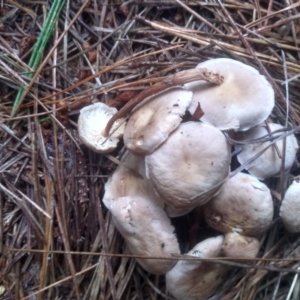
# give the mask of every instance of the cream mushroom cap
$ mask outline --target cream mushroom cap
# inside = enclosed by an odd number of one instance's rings
[[[298,147],[297,141],[294,135],[290,135],[286,137],[286,141],[285,156],[283,150],[283,139],[276,142],[277,148],[281,157],[279,157],[275,147],[275,145],[270,147],[261,155],[251,163],[245,167],[250,174],[262,180],[275,176],[280,175],[283,154],[285,157],[284,165],[285,171],[289,170],[292,166],[295,160]],[[262,143],[248,143],[241,145],[235,146],[236,150],[242,150],[237,156],[238,160],[242,165],[248,161],[269,145],[271,142],[264,142]],[[268,134],[268,130],[266,125],[261,125],[244,132],[240,132],[236,133],[235,138],[238,141],[257,139]],[[269,123],[268,125],[271,133],[284,127],[281,124]]]
[[[114,224],[125,240],[132,254],[140,256],[170,256],[171,253],[180,253],[178,243],[174,232],[174,228],[170,223],[170,221],[163,209],[164,203],[154,192],[150,181],[146,178],[145,173],[144,158],[135,156],[128,152],[122,158],[121,163],[105,185],[105,193],[103,199],[105,205],[111,213]],[[169,260],[141,259],[137,259],[138,263],[146,270],[155,274],[165,274],[175,263],[175,261]]]
[[[171,225],[170,220],[162,208],[156,205],[149,199],[145,197],[131,197],[122,197],[112,201],[108,207],[112,215],[114,224],[125,240],[132,254],[137,256],[162,257],[171,257],[172,254],[180,254],[179,246],[174,231],[174,227]],[[153,259],[147,259],[137,258],[137,262],[147,271],[154,274],[164,274],[172,268],[175,263],[175,260]]]
[[[204,114],[201,120],[210,124],[222,130],[233,129],[237,131],[242,131],[247,130],[263,122],[270,114],[274,106],[274,92],[271,86],[264,76],[259,74],[257,70],[236,60],[225,58],[218,58],[205,61],[199,64],[196,68],[207,68],[222,75],[225,78],[223,84],[219,86],[214,86],[208,83],[200,81],[195,81],[184,85],[193,92],[193,99],[191,107],[193,110],[199,101]]]
[[[229,147],[223,133],[211,125],[198,122],[187,122],[181,124],[159,148],[151,154],[145,158],[147,176],[153,183],[155,190],[164,200],[169,209],[169,216],[177,216],[185,214],[197,206],[206,203],[211,197],[217,193],[220,188],[221,184],[228,176],[231,157]]]
[[[155,193],[152,183],[145,175],[145,164],[144,157],[136,156],[131,153],[127,151],[122,157],[121,162],[122,164],[118,166],[112,175],[108,180],[105,185],[105,193],[103,199],[104,204],[108,207],[110,207],[111,203],[119,198],[128,196],[133,197],[143,197],[147,196],[156,206],[163,208],[164,204],[163,200]]]
[[[191,102],[192,98],[192,92],[180,87],[175,87],[152,96],[143,101],[135,110],[130,117],[125,130],[124,137],[124,142],[126,147],[135,154],[140,154],[144,155],[152,153],[155,149],[167,139],[171,132],[175,130],[182,121],[182,117],[185,113],[187,108]]]
[[[110,131],[113,134],[108,138],[103,136],[102,132],[105,128],[107,123],[112,116],[117,113],[117,108],[110,107],[103,103],[96,103],[85,107],[81,109],[78,121],[78,130],[79,136],[82,142],[88,147],[94,151],[100,153],[108,153],[112,151],[116,148],[120,138],[122,137],[125,129],[125,124],[124,119],[120,119],[116,121]]]
[[[282,219],[283,223],[285,227],[288,231],[293,233],[300,232],[300,213],[299,215],[300,209],[300,184],[299,180],[294,180],[287,190],[286,192],[280,208],[280,216]]]
[[[260,247],[258,239],[254,237],[249,237],[238,234],[240,233],[235,232],[231,232],[226,234],[225,233],[225,237],[224,242],[222,248],[223,253],[226,257],[237,258],[255,258],[257,255],[259,251],[259,247]]]
[[[215,292],[224,279],[228,269],[227,266],[215,263],[193,260],[177,261],[177,263],[166,275],[166,283],[168,291],[178,300],[194,300],[205,299]],[[216,236],[218,237],[209,238],[199,243],[190,251],[186,254],[188,255],[201,258],[209,258],[218,257],[221,251],[224,238],[223,236]]]
[[[268,229],[272,221],[274,211],[271,193],[267,186],[256,178],[250,175],[242,173],[238,173],[223,184],[218,195],[216,196],[207,203],[204,208],[204,217],[209,226],[223,233],[236,232],[246,236],[258,236]]]

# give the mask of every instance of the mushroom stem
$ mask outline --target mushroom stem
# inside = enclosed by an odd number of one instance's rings
[[[111,128],[115,121],[120,118],[124,117],[138,104],[148,97],[171,87],[184,84],[190,82],[199,80],[203,80],[215,84],[220,85],[224,79],[221,75],[217,73],[213,73],[203,67],[198,69],[193,69],[179,72],[173,75],[168,76],[161,82],[155,84],[151,86],[144,90],[133,98],[109,120],[102,134],[104,137],[108,137]]]

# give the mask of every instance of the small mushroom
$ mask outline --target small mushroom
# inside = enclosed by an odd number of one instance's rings
[[[280,208],[280,216],[286,229],[290,232],[295,233],[300,232],[300,213],[299,215],[300,209],[300,183],[298,179],[294,180],[287,190],[286,192]]]
[[[218,192],[222,183],[229,174],[229,167],[231,158],[229,147],[222,132],[210,125],[199,122],[187,122],[181,124],[159,148],[151,154],[145,158],[147,176],[153,183],[155,190],[164,200],[168,208],[168,215],[173,217],[185,214],[192,210],[196,206],[204,204],[214,195]]]
[[[125,124],[124,119],[118,119],[114,124],[110,131],[111,136],[107,137],[104,137],[102,132],[105,128],[108,122],[117,112],[117,108],[110,107],[103,103],[96,103],[85,107],[81,109],[78,121],[78,130],[79,136],[82,142],[88,147],[94,151],[100,153],[108,153],[112,151],[116,148],[120,138],[122,137],[125,129]]]
[[[222,75],[224,79],[223,85],[214,86],[206,82],[196,81],[185,84],[185,87],[193,92],[193,98],[191,109],[193,111],[199,101],[204,114],[201,120],[213,125],[222,130],[233,129],[237,131],[242,131],[247,130],[263,122],[270,114],[274,106],[274,92],[271,86],[264,76],[259,74],[257,70],[252,67],[235,60],[226,58],[219,58],[205,61],[199,64],[196,68],[207,68]]]
[[[125,130],[124,137],[124,142],[126,147],[135,154],[141,154],[143,155],[150,154],[169,137],[170,133],[176,129],[182,121],[182,117],[185,113],[187,108],[191,102],[192,98],[192,92],[191,92],[179,87],[175,87],[162,92],[156,95],[150,97],[145,100],[138,106],[130,117]]]
[[[238,173],[223,184],[218,195],[216,196],[207,203],[204,208],[204,217],[209,226],[223,233],[236,232],[246,236],[258,236],[266,231],[269,227],[272,221],[274,208],[270,191],[266,185],[254,177],[250,175],[242,173]]]
[[[286,141],[285,156],[283,152],[283,140],[279,140],[276,144],[268,148],[263,154],[258,157],[251,163],[245,167],[250,174],[261,180],[280,175],[283,154],[285,158],[284,165],[285,172],[287,171],[293,166],[298,148],[298,144],[294,135],[290,135],[286,137]],[[238,160],[242,165],[254,157],[271,143],[270,142],[256,143],[246,143],[242,145],[235,146],[236,150],[241,152],[237,156]],[[253,128],[248,131],[236,133],[235,138],[239,142],[256,139],[260,138],[268,134],[268,129],[264,124]],[[280,124],[269,123],[270,133],[283,128]]]
[[[180,300],[204,300],[214,293],[224,280],[224,278],[227,272],[228,268],[227,266],[216,263],[192,260],[181,260],[166,274],[166,283],[168,291],[172,294],[175,299]],[[218,236],[213,238],[209,238],[197,244],[192,250],[187,253],[186,255],[201,258],[211,258],[218,257],[221,251],[224,238],[223,236]]]
[[[180,252],[178,243],[174,231],[174,227],[171,225],[170,220],[163,209],[158,206],[145,195],[145,197],[122,197],[110,202],[108,208],[111,212],[114,224],[125,240],[132,254],[139,256],[143,256],[146,258],[137,258],[137,262],[147,271],[154,274],[164,274],[172,268],[175,263],[175,260],[153,259],[148,259],[145,257],[171,257],[171,254],[179,254]]]
[[[224,242],[222,248],[223,253],[226,257],[237,258],[247,258],[251,259],[256,257],[259,251],[259,246],[260,248],[259,242],[257,238],[244,236],[236,232],[230,232],[225,235],[225,237]]]

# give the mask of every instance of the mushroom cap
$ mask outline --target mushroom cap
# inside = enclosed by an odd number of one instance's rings
[[[192,99],[192,92],[180,87],[175,87],[152,96],[143,101],[131,115],[126,127],[124,135],[124,142],[126,147],[135,154],[147,155],[151,153],[169,137],[170,133],[174,131],[180,124],[183,116]]]
[[[287,190],[286,192],[280,208],[280,216],[282,219],[283,223],[285,227],[288,231],[293,233],[300,232],[300,214],[299,216],[300,208],[300,183],[298,180],[294,180]]]
[[[207,299],[219,286],[224,280],[224,276],[226,275],[228,268],[227,266],[215,263],[200,261],[178,261],[176,265],[166,274],[166,282],[168,291],[178,300],[192,300]],[[203,258],[209,258],[218,257],[221,250],[224,238],[223,236],[216,237],[207,239],[197,244],[192,250],[187,253],[187,255]]]
[[[124,119],[120,119],[116,121],[110,131],[113,134],[107,138],[102,135],[102,132],[105,128],[107,123],[112,116],[117,113],[117,108],[110,107],[103,103],[96,103],[85,107],[81,109],[78,121],[78,130],[79,136],[82,142],[88,147],[94,151],[100,153],[108,153],[114,150],[117,146],[120,137],[122,137],[125,129],[125,124]]]
[[[222,248],[223,253],[226,257],[237,258],[254,258],[258,255],[260,245],[258,239],[253,237],[249,237],[241,235],[235,232],[231,232],[226,234]]]
[[[145,175],[145,162],[143,157],[138,157],[127,151],[123,156],[121,160],[122,164],[118,166],[111,177],[110,177],[105,185],[105,193],[103,199],[104,204],[108,207],[110,207],[111,203],[117,199],[123,197],[131,196],[136,197],[145,197],[145,194],[156,205],[162,208],[164,207],[164,203],[162,199],[155,193],[152,183]]]
[[[272,221],[274,208],[270,191],[266,185],[254,177],[250,175],[242,173],[238,173],[223,184],[218,195],[209,201],[204,208],[204,217],[209,226],[223,233],[236,232],[246,236],[258,236],[268,229]]]
[[[155,190],[164,200],[168,207],[179,215],[183,215],[191,210],[195,207],[203,204],[208,201],[211,197],[217,193],[223,180],[228,176],[231,157],[229,147],[225,138],[221,131],[210,125],[199,122],[188,122],[181,124],[159,148],[154,152],[145,158],[147,176],[153,183]]]
[[[195,68],[206,68],[223,76],[225,81],[220,85],[213,85],[209,83],[201,81],[195,81],[184,85],[189,90],[193,91],[193,98],[191,108],[193,110],[199,101],[204,114],[201,120],[210,124],[222,130],[233,129],[237,131],[242,131],[247,130],[263,122],[270,114],[274,106],[274,92],[271,86],[264,76],[259,74],[257,70],[236,60],[226,58],[210,59],[199,64]]]
[[[278,155],[275,145],[270,147],[260,156],[247,166],[245,167],[250,174],[262,180],[273,176],[277,176],[280,174],[282,159]],[[262,143],[249,143],[242,145],[235,146],[236,150],[240,149],[242,150],[237,156],[238,160],[242,165],[248,161],[265,148],[271,143],[269,142]],[[298,148],[298,144],[296,139],[294,135],[289,135],[286,139],[285,164],[285,171],[289,170],[292,166],[295,160]],[[256,139],[264,136],[268,134],[267,126],[262,125],[253,128],[248,131],[243,132],[239,132],[235,135],[235,139],[239,141],[244,141],[248,139]],[[284,127],[279,124],[269,123],[270,133],[283,128]],[[280,154],[283,156],[283,139],[282,139],[275,143]]]
[[[157,206],[149,199],[145,197],[128,197],[130,196],[118,198],[111,202],[108,208],[112,215],[114,224],[125,240],[132,254],[140,256],[161,257],[169,257],[173,254],[180,254],[179,246],[174,231],[174,227],[171,225],[170,220],[162,208]],[[155,259],[145,259],[137,258],[137,262],[147,271],[154,274],[164,274],[172,268],[175,263],[173,260]]]

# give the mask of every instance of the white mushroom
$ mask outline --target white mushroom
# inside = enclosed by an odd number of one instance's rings
[[[149,199],[145,197],[131,197],[122,197],[112,201],[108,207],[112,215],[114,224],[125,240],[130,250],[133,255],[149,257],[171,257],[172,254],[179,254],[180,252],[178,243],[174,231],[174,227],[172,226],[168,217],[162,208],[156,205]],[[154,259],[147,259],[137,258],[138,263],[147,271],[154,274],[164,274],[172,268],[175,262],[174,260]]]
[[[257,158],[251,163],[245,167],[250,174],[262,180],[274,176],[280,175],[280,173],[282,162],[282,157],[285,156],[284,167],[285,171],[288,171],[294,163],[298,147],[297,141],[294,135],[290,135],[286,137],[286,146],[285,155],[283,152],[283,140],[279,140],[276,144],[268,148],[264,153]],[[235,147],[237,151],[241,150],[237,156],[238,160],[242,165],[248,161],[269,145],[271,142],[265,142],[261,143],[246,143],[243,145],[239,145]],[[267,135],[269,131],[265,125],[261,125],[244,132],[238,132],[235,136],[236,141],[243,141],[257,139]],[[283,128],[280,124],[269,123],[270,133]],[[276,145],[277,149],[276,151],[275,145]],[[277,156],[281,154],[281,157]]]
[[[219,194],[208,202],[204,208],[204,217],[209,226],[223,233],[236,232],[246,236],[258,236],[267,230],[272,222],[273,214],[273,205],[271,193],[267,186],[254,177],[250,175],[242,173],[238,173],[238,174],[229,179],[221,188]]]
[[[108,122],[113,115],[117,113],[117,108],[110,107],[103,103],[96,103],[85,107],[81,109],[78,121],[78,130],[79,136],[82,142],[88,147],[96,152],[101,153],[107,153],[112,151],[116,148],[120,138],[122,137],[125,129],[124,119],[118,119],[114,124],[110,131],[112,135],[108,137],[104,137],[102,132],[105,128]]]
[[[145,100],[138,106],[130,117],[125,130],[124,137],[124,142],[126,147],[135,154],[141,154],[143,155],[152,153],[155,149],[167,139],[171,132],[172,132],[178,127],[182,120],[182,117],[185,113],[187,108],[191,102],[192,98],[192,92],[191,92],[179,87],[175,87],[162,92],[156,95],[150,97]]]
[[[250,66],[244,64],[238,61],[226,58],[221,58],[217,59],[212,59],[199,64],[196,68],[207,68],[222,75],[225,78],[223,84],[219,86],[214,86],[206,82],[199,81],[191,82],[184,85],[193,92],[192,111],[199,101],[204,114],[201,120],[211,124],[222,130],[234,129],[240,131],[248,130],[266,120],[274,106],[274,92],[271,86],[264,76],[260,75],[258,71]]]
[[[222,248],[223,253],[226,257],[237,258],[255,258],[257,255],[259,251],[259,242],[257,238],[253,237],[249,237],[241,235],[235,232],[231,232],[226,234]]]
[[[164,200],[168,207],[168,212],[169,216],[176,216],[185,214],[197,206],[205,203],[219,190],[222,182],[229,174],[229,167],[231,158],[229,147],[224,136],[221,131],[210,125],[199,122],[187,122],[180,125],[160,147],[150,155],[145,157],[147,175],[151,180],[157,192]]]
[[[111,212],[114,224],[124,238],[132,254],[139,256],[164,257],[169,256],[173,253],[180,254],[178,242],[174,233],[174,228],[170,223],[170,221],[163,209],[163,203],[154,192],[150,181],[144,175],[144,159],[140,157],[136,157],[130,153],[126,153],[122,160],[122,164],[116,170],[105,186],[105,193],[103,199],[104,204]],[[155,274],[165,274],[176,262],[169,260],[141,259],[137,258],[138,263],[146,270]],[[144,177],[144,179],[137,176],[129,169],[132,169]]]
[[[289,187],[286,192],[280,208],[280,216],[286,229],[290,232],[297,233],[295,232],[300,232],[300,213],[299,215],[300,209],[300,184],[299,180],[294,180],[292,184]]]
[[[122,158],[121,163],[108,180],[105,186],[105,193],[103,199],[104,204],[108,207],[110,206],[112,202],[119,198],[124,197],[130,196],[137,197],[146,197],[152,201],[156,205],[162,208],[164,207],[163,201],[155,192],[151,181],[146,177],[145,172],[145,162],[143,157],[138,157],[126,151]]]
[[[168,291],[178,300],[204,300],[217,290],[217,289],[224,280],[228,269],[227,266],[216,263],[192,260],[188,261],[184,260],[177,262],[177,263],[166,275],[166,282]],[[199,243],[190,251],[186,254],[188,255],[201,258],[211,258],[219,256],[222,246],[224,238],[222,235],[217,237],[207,239]]]

